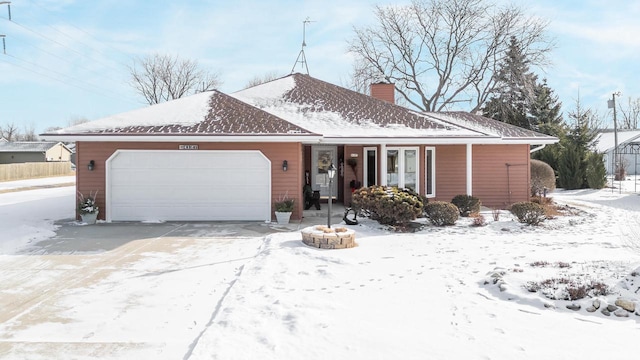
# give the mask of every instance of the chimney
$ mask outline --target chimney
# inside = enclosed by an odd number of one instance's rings
[[[371,96],[374,98],[392,103],[393,105],[395,102],[395,86],[396,85],[382,82],[377,83],[370,84],[370,88]]]

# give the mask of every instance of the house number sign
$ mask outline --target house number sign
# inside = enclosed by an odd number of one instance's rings
[[[179,150],[198,150],[198,145],[179,145]]]

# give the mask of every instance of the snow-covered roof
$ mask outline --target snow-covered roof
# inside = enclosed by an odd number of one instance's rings
[[[0,141],[0,152],[45,152],[58,144],[58,142],[32,141],[33,142],[14,142]]]
[[[393,138],[397,137],[430,138],[448,136],[471,137],[481,137],[483,134],[452,124],[444,122],[400,106],[396,105],[319,80],[303,74],[292,74],[292,75],[231,94],[236,98],[297,125],[323,135],[326,138]]]
[[[445,122],[474,130],[490,136],[497,136],[506,139],[520,139],[524,138],[537,139],[550,138],[550,136],[489,118],[483,116],[461,111],[453,112],[429,112],[424,114]]]
[[[369,143],[389,139],[415,143],[434,143],[438,141],[455,143],[480,142],[500,143],[504,140],[515,139],[531,144],[557,142],[556,138],[526,130],[479,116],[460,112],[452,113],[421,113],[328,83],[303,74],[296,73],[228,95],[215,91],[206,92],[89,122],[56,131],[42,137],[59,140],[95,139],[103,140],[117,136],[119,141],[154,141],[163,135],[162,140],[208,139],[213,137],[230,141],[279,139],[280,141],[337,142]]]
[[[604,131],[599,133],[594,141],[596,151],[600,153],[605,153],[611,150],[615,147],[615,131]],[[626,143],[640,142],[640,130],[618,130],[617,132],[618,144],[619,146]]]
[[[233,98],[218,91],[209,91],[124,113],[58,130],[55,134],[100,135],[200,135],[218,136],[225,135],[265,135],[310,134],[308,131]]]

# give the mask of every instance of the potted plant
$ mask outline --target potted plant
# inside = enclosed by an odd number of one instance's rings
[[[78,206],[79,211],[82,221],[87,224],[95,224],[99,212],[99,208],[96,203],[96,197],[98,192],[96,190],[95,194],[90,192],[91,193],[87,196],[80,193],[78,199],[79,199]]]
[[[288,224],[292,212],[294,208],[294,199],[287,199],[285,195],[285,197],[275,203],[275,213],[278,224]]]

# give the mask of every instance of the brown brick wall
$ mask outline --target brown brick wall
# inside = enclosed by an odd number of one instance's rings
[[[391,103],[395,103],[395,85],[393,84],[377,83],[379,84],[371,84],[370,87],[371,96],[377,99],[386,101]]]

